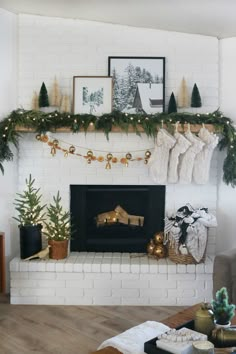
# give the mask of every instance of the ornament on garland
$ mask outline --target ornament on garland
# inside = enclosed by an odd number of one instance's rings
[[[44,82],[43,82],[40,89],[39,98],[39,106],[40,108],[45,107],[49,107],[49,104],[48,93]]]
[[[175,97],[173,92],[172,91],[170,98],[168,106],[168,114],[172,113],[176,113],[177,111],[177,107]]]
[[[31,105],[32,110],[38,111],[39,109],[39,99],[38,95],[36,91],[34,91]]]
[[[191,107],[201,107],[202,105],[201,98],[198,87],[197,86],[195,82],[192,92],[191,101]]]
[[[61,96],[58,83],[56,76],[53,83],[53,84],[51,96],[51,106],[61,107],[60,106]]]
[[[189,105],[189,98],[188,91],[185,78],[183,76],[183,79],[182,79],[178,95],[178,107],[181,108],[187,108]]]
[[[150,241],[147,246],[147,250],[148,256],[153,256],[158,259],[164,258],[167,257],[167,248],[164,244],[164,233],[162,232],[156,232],[153,237]]]

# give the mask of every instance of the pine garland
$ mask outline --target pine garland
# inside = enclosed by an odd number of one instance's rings
[[[117,111],[97,117],[90,114],[77,114],[61,113],[56,111],[52,113],[46,113],[38,111],[19,109],[11,112],[9,116],[0,121],[0,170],[4,173],[3,162],[13,160],[13,155],[9,144],[13,143],[17,148],[20,135],[16,130],[16,126],[35,129],[34,130],[42,135],[48,131],[53,131],[58,128],[67,127],[74,133],[79,132],[82,128],[86,133],[91,123],[93,124],[95,131],[102,130],[108,139],[113,127],[119,127],[123,132],[128,132],[129,126],[132,126],[137,135],[140,135],[139,128],[142,127],[147,136],[155,138],[159,128],[164,124],[171,130],[174,123],[178,122],[182,125],[186,123],[195,124],[214,124],[215,132],[222,134],[218,146],[220,150],[227,149],[227,155],[224,162],[223,169],[223,179],[225,183],[234,187],[236,186],[236,131],[230,118],[226,117],[218,110],[212,113],[201,114],[181,113],[159,113],[151,115],[135,114],[128,114]]]

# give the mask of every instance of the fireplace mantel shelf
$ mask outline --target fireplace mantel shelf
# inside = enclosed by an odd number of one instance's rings
[[[17,125],[15,129],[17,132],[28,133],[35,133],[36,129],[27,127],[22,125]],[[50,131],[54,132],[65,133],[70,133],[73,131],[68,127],[61,127]],[[201,124],[191,124],[190,127],[191,132],[196,133],[198,133],[202,126]],[[121,129],[121,128],[114,125],[113,124],[111,131],[113,133],[118,133],[125,132],[125,131]],[[188,130],[188,124],[184,124],[184,125],[179,124],[178,129],[179,132],[184,132]],[[94,125],[90,125],[87,129],[86,132],[103,132],[103,130],[99,130],[95,129]],[[215,128],[214,125],[210,124],[205,124],[205,127],[211,132],[215,132]],[[131,124],[126,132],[130,133],[136,133],[135,129]],[[144,129],[141,126],[136,129],[140,133],[144,133]],[[81,128],[79,132],[85,132],[85,129]],[[164,123],[163,127],[166,128],[166,126]]]

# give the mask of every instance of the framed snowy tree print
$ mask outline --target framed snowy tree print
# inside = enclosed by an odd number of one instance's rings
[[[139,113],[154,114],[160,112],[164,112],[165,102],[165,57],[108,57],[108,75],[113,77],[113,109],[129,113]]]
[[[104,76],[98,76],[94,77],[90,76],[73,76],[73,114],[91,114],[97,116],[107,113],[111,113],[112,109],[112,77]]]

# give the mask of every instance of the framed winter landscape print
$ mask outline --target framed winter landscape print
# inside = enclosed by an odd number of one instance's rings
[[[113,77],[113,109],[129,113],[141,113],[152,114],[164,111],[165,104],[164,100],[165,96],[165,57],[108,57],[108,75]]]
[[[99,76],[95,77],[89,76],[73,76],[73,110],[74,114],[92,114],[97,116],[101,115],[105,113],[111,113],[112,109],[112,77],[104,76]]]

